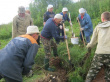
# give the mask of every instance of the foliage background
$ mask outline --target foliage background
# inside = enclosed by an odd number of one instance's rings
[[[38,26],[43,26],[43,14],[47,11],[46,9],[48,5],[48,4],[52,4],[54,7],[54,11],[56,14],[62,12],[62,8],[65,7],[67,7],[70,13],[71,13],[71,17],[72,21],[76,21],[76,17],[78,16],[79,10],[78,12],[79,8],[83,8],[82,7],[86,9],[88,14],[89,14],[92,19],[94,19],[99,18],[100,21],[100,17],[100,16],[102,12],[106,11],[110,11],[110,7],[109,3],[110,5],[110,0],[105,0],[107,1],[101,0],[80,0],[80,2],[75,3],[74,4],[72,0],[34,0],[34,1],[32,4],[31,2],[29,7],[31,11],[31,15],[34,21],[34,24]],[[96,25],[96,24],[97,23],[93,24]]]
[[[38,26],[40,30],[41,31],[43,27],[43,15],[46,11],[48,4],[50,4],[54,5],[54,11],[56,14],[61,12],[63,7],[67,7],[71,15],[71,19],[73,24],[73,32],[77,35],[75,36],[79,37],[79,26],[77,22],[76,23],[76,18],[78,15],[78,9],[82,7],[86,9],[88,14],[89,14],[92,20],[93,25],[94,29],[96,25],[100,22],[101,22],[100,17],[101,13],[105,11],[110,11],[110,0],[81,0],[80,2],[74,3],[73,4],[72,0],[34,0],[34,1],[32,4],[31,2],[29,7],[31,12],[31,17],[33,18],[34,24]],[[86,60],[84,65],[82,66],[80,66],[79,62],[82,61],[83,58],[87,51],[87,49],[81,45],[72,45],[70,41],[71,35],[71,29],[68,22],[65,23],[67,29],[68,28],[69,28],[69,32],[67,32],[68,40],[69,47],[72,61],[73,64],[74,62],[75,67],[75,71],[69,70],[67,75],[68,77],[69,82],[84,82],[85,78],[86,75],[91,63],[92,59],[94,55],[95,50],[95,46],[92,50],[91,56]],[[0,25],[0,40],[1,46],[0,44],[0,49],[4,48],[7,43],[13,38],[11,38],[12,28],[12,23],[8,23],[10,24],[6,24]],[[34,64],[33,69],[37,66],[40,66],[38,67],[43,68],[43,64],[44,54],[45,56],[44,50],[42,45],[41,43],[41,47],[38,52],[35,59],[35,66]],[[58,46],[58,51],[59,57],[63,59],[68,62],[68,59],[66,47],[65,43],[60,43]],[[36,79],[41,78],[44,76],[43,71],[41,70],[34,70],[34,76],[32,78],[28,78],[24,77],[23,80],[25,82],[34,82]],[[1,80],[1,82],[4,82],[4,80]]]

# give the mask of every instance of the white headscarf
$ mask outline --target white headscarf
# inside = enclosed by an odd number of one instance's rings
[[[27,29],[27,33],[25,34],[28,34],[39,33],[39,30],[37,26],[28,26]]]
[[[86,13],[86,10],[84,8],[80,8],[79,11],[79,13]]]
[[[65,7],[62,9],[62,12],[67,11],[69,10]]]
[[[57,14],[54,16],[54,20],[55,18],[59,19],[62,19],[64,17],[60,14]]]
[[[47,10],[48,12],[48,9],[53,8],[53,5],[48,5]]]

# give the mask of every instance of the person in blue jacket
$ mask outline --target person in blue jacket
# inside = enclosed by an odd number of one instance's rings
[[[51,71],[55,71],[53,69],[49,67],[49,60],[51,53],[51,47],[53,50],[53,54],[55,57],[58,56],[57,51],[57,47],[56,43],[57,42],[58,42],[59,39],[63,39],[68,37],[64,36],[66,37],[62,36],[59,36],[57,32],[57,29],[58,23],[59,25],[62,20],[62,15],[60,14],[56,14],[54,18],[52,18],[48,19],[45,25],[44,26],[42,31],[41,32],[41,42],[43,43],[46,56],[45,54],[45,57],[44,62],[45,66],[45,70]],[[54,42],[53,39],[54,37],[55,41],[56,39],[56,42]]]
[[[44,13],[43,22],[44,20],[43,25],[45,25],[46,21],[50,18],[54,18],[55,14],[53,11],[53,5],[49,4],[51,5],[48,5],[47,10],[48,11]]]
[[[63,21],[62,23],[64,23],[66,21],[68,21],[70,24],[71,26],[72,24],[69,18],[67,13],[68,11],[68,10],[65,6],[62,10],[62,12],[60,13],[63,17],[63,18],[62,22]],[[64,31],[63,24],[61,24],[60,24],[58,29],[57,29],[59,37],[60,36],[64,36]],[[62,41],[64,41],[63,39]]]
[[[79,14],[78,17],[81,27],[80,31],[81,31],[82,31],[83,37],[84,35],[86,39],[86,43],[89,43],[90,41],[90,36],[92,35],[93,31],[93,27],[92,22],[90,16],[89,16],[84,8],[80,8],[79,10]],[[80,32],[80,37],[82,41],[82,37],[81,32]]]
[[[38,50],[39,47],[36,41],[37,40],[39,35],[39,31],[37,26],[28,26],[27,29],[27,33],[25,35],[21,35],[13,39],[1,50],[0,51],[0,79],[3,78],[4,78],[6,82],[22,82],[22,75],[24,75],[28,76],[32,75],[32,69],[31,71],[32,66],[34,63],[34,59]]]

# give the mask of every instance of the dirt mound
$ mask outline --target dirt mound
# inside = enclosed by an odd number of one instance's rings
[[[105,82],[104,77],[104,68],[102,68],[99,73],[98,73],[96,77],[92,82]]]
[[[67,82],[67,80],[66,73],[67,73],[65,69],[63,68],[62,67],[61,62],[62,62],[60,58],[56,57],[55,58],[51,58],[49,63],[51,67],[52,66],[53,66],[57,69],[56,70],[55,72],[48,72],[50,71],[46,72],[46,76],[41,80],[41,79],[35,82]]]
[[[46,75],[44,79],[36,81],[39,82],[67,82],[67,79],[65,70],[61,69],[60,68],[59,72],[51,72]]]
[[[50,66],[54,66],[56,69],[60,69],[61,67],[61,59],[58,57],[53,57],[52,59],[51,57],[49,64]]]

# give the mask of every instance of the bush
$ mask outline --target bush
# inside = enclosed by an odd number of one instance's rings
[[[4,24],[0,26],[0,39],[4,39],[11,38],[12,34],[12,23],[8,23],[10,24]]]

